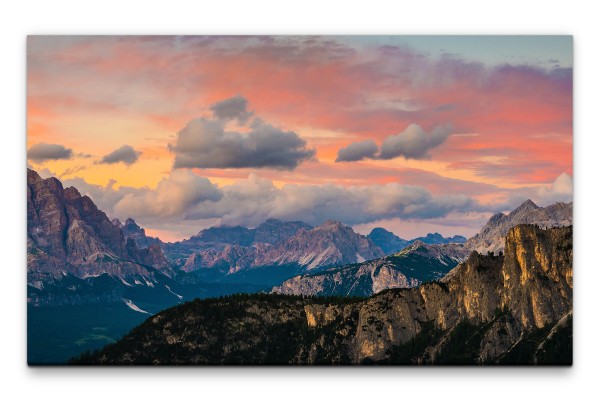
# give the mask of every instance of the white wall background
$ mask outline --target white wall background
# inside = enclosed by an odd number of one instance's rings
[[[204,2],[200,1],[127,1],[121,0],[85,1],[15,1],[3,2],[0,13],[0,89],[1,113],[0,180],[3,191],[0,201],[2,259],[0,279],[1,315],[0,364],[3,399],[88,400],[125,399],[150,400],[222,399],[226,398],[303,400],[308,399],[407,399],[415,397],[453,399],[588,399],[597,396],[599,318],[597,312],[600,267],[598,261],[598,164],[596,156],[600,132],[597,127],[600,65],[598,54],[600,34],[597,11],[591,2],[505,0],[501,2],[425,0],[412,2],[303,0],[289,2],[270,0]],[[27,34],[110,34],[494,34],[575,34],[575,365],[572,369],[510,368],[339,368],[153,369],[112,369],[30,368],[26,366],[25,240],[26,236],[25,185],[25,47]]]

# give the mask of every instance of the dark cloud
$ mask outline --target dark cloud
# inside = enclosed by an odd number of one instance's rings
[[[447,139],[451,132],[451,125],[437,126],[430,132],[426,132],[423,128],[416,124],[410,124],[404,131],[396,135],[389,136],[383,141],[380,152],[375,143],[371,140],[353,143],[339,150],[336,162],[346,161],[346,162],[363,160],[367,158],[372,159],[376,159],[387,160],[402,156],[407,159],[425,159],[430,157],[429,151],[443,143]]]
[[[437,126],[430,132],[426,132],[423,128],[416,124],[411,124],[401,133],[387,137],[383,142],[381,146],[381,151],[378,158],[386,160],[402,156],[407,159],[424,159],[430,157],[429,151],[443,143],[447,139],[451,132],[451,128],[449,125],[443,126]]]
[[[62,145],[56,144],[48,144],[43,142],[32,145],[28,150],[28,159],[38,163],[43,162],[49,160],[70,159],[73,155],[72,149],[66,148]]]
[[[221,120],[232,120],[237,119],[241,124],[245,124],[246,122],[254,113],[247,111],[248,100],[241,96],[236,96],[216,103],[211,106],[214,117]]]
[[[103,157],[99,163],[106,164],[112,164],[122,162],[127,165],[131,165],[137,161],[141,152],[135,151],[132,147],[128,145],[124,145]]]
[[[453,104],[443,104],[438,106],[433,109],[437,112],[442,112],[451,111],[455,109],[457,105]]]
[[[351,143],[346,147],[339,150],[337,155],[336,162],[344,162],[357,161],[361,160],[365,158],[374,158],[379,149],[375,142],[371,140],[366,140],[366,141]]]
[[[213,119],[199,118],[189,122],[177,135],[177,143],[169,148],[176,154],[174,168],[269,168],[293,170],[303,161],[310,159],[315,155],[315,150],[306,148],[306,142],[294,132],[281,130],[259,119],[254,119],[249,132],[245,133],[226,131],[223,121]]]

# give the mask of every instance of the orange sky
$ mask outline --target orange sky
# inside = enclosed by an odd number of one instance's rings
[[[300,140],[304,144],[290,150],[304,154],[292,168],[266,162],[260,166],[211,160],[216,151],[202,148],[208,139],[192,143],[184,155],[193,159],[198,150],[198,167],[189,170],[223,190],[254,174],[272,182],[276,188],[331,185],[352,188],[391,184],[423,188],[439,206],[447,194],[469,197],[473,210],[465,203],[458,209],[444,209],[449,219],[456,213],[478,214],[470,224],[445,226],[442,221],[404,211],[396,218],[391,212],[351,222],[358,226],[378,221],[408,233],[437,227],[447,233],[470,233],[495,208],[506,208],[521,198],[538,196],[538,203],[569,199],[569,184],[557,177],[572,177],[572,80],[571,41],[557,40],[555,58],[516,40],[511,47],[521,64],[492,60],[493,38],[481,36],[482,56],[462,55],[459,39],[454,52],[435,53],[430,37],[425,41],[388,37],[384,40],[330,37],[29,37],[28,44],[27,145],[58,144],[71,151],[68,157],[28,159],[31,166],[66,181],[76,179],[117,192],[122,187],[159,191],[159,182],[171,180],[176,157],[183,157],[180,132],[194,119],[219,120],[211,106],[235,97],[245,100],[248,120],[223,122],[223,132],[239,132],[235,138],[218,137],[215,141],[238,142],[247,148],[276,146],[287,131],[289,141]],[[95,200],[112,215],[118,210],[132,214],[154,232],[174,240],[198,231],[199,226],[216,223],[245,223],[265,216],[251,209],[241,216],[219,204],[208,218],[187,217],[188,208],[178,216],[157,209],[155,218],[133,208],[117,207],[97,195]],[[403,141],[400,155],[386,160],[376,157],[347,162],[335,162],[339,150],[355,142],[372,140],[379,149],[387,138],[398,135]],[[427,136],[439,126],[452,127],[446,138],[423,151],[404,130],[416,123]],[[140,156],[132,163],[102,163],[103,158],[127,144]],[[254,129],[258,138],[274,135],[258,145],[245,139]],[[279,217],[305,215],[288,205]],[[184,192],[182,204],[197,206]],[[222,202],[197,195],[198,202]],[[259,120],[272,128],[252,128]],[[224,158],[233,149],[228,147],[218,154]],[[406,156],[414,144],[417,157]],[[449,46],[440,38],[440,50]]]

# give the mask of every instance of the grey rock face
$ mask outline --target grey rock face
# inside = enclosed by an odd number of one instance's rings
[[[497,252],[504,248],[504,239],[510,229],[515,226],[521,224],[534,224],[543,228],[567,226],[572,225],[573,215],[573,204],[560,202],[543,208],[538,206],[529,199],[516,209],[507,215],[500,213],[493,215],[479,233],[469,239],[466,243],[466,247],[480,253]]]
[[[82,196],[74,187],[64,189],[59,180],[53,178],[43,179],[34,171],[28,169],[27,195],[28,201],[28,284],[35,288],[41,289],[46,281],[55,283],[67,275],[82,279],[99,276],[105,274],[117,278],[139,277],[150,281],[156,273],[144,267],[146,265],[163,272],[168,275],[173,273],[159,247],[141,250],[131,240],[127,241],[121,229],[107,218],[106,214],[98,209],[88,196]]]
[[[296,234],[300,229],[309,230],[313,227],[300,221],[290,222],[284,222],[274,219],[268,219],[267,221],[259,225],[254,231],[254,236],[253,243],[260,243],[274,244],[288,239]]]
[[[195,236],[179,242],[161,244],[168,257],[175,261],[184,260],[178,264],[182,266],[187,263],[187,259],[195,253],[202,255],[208,260],[218,259],[219,252],[224,251],[226,255],[229,251],[225,248],[235,245],[246,248],[264,248],[264,245],[272,245],[286,240],[294,235],[301,229],[309,230],[313,227],[301,222],[285,222],[274,219],[270,219],[253,229],[239,226],[233,227],[212,227],[201,231]],[[248,253],[252,253],[252,249],[247,249]]]
[[[251,247],[244,247],[237,245],[226,245],[222,251],[211,249],[195,253],[188,258],[183,269],[189,272],[203,268],[226,267],[227,273],[234,273],[241,270],[259,267],[292,264],[296,264],[304,270],[317,269],[326,266],[332,266],[365,261],[383,256],[383,251],[373,244],[371,240],[355,232],[349,227],[337,222],[329,221],[322,225],[308,229],[293,222],[294,235],[288,238],[271,245],[263,242],[257,242]]]
[[[370,296],[387,289],[415,287],[423,282],[440,279],[459,263],[464,261],[468,257],[469,251],[459,244],[429,245],[417,241],[398,254],[362,263],[332,268],[312,274],[310,273],[294,277],[273,288],[273,292],[285,294],[312,296]]]
[[[263,253],[258,255],[253,265],[262,266],[276,264],[297,263],[309,270],[325,266],[339,265],[360,262],[384,256],[384,252],[369,239],[355,232],[349,227],[335,221],[327,221],[322,225],[309,230],[301,229],[292,237],[274,247],[266,249]]]

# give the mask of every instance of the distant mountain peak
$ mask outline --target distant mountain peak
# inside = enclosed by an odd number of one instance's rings
[[[501,213],[497,213],[490,217],[490,218],[487,223],[488,224],[493,224],[499,221],[506,216],[505,214],[500,212]]]
[[[333,220],[327,220],[320,226],[325,227],[344,227],[345,225],[339,221]]]
[[[326,220],[324,223],[318,226],[314,227],[314,230],[321,231],[329,231],[333,232],[342,231],[346,231],[350,230],[353,231],[352,228],[346,225],[339,221],[333,220]]]
[[[423,237],[414,238],[412,241],[421,241],[426,244],[438,244],[457,243],[461,243],[466,242],[466,238],[462,236],[458,235],[454,235],[453,237],[445,237],[441,234],[437,232],[433,233],[429,233]]]
[[[408,246],[405,250],[408,249],[416,249],[419,247],[424,246],[427,244],[421,240],[417,239]],[[428,236],[430,235],[429,233]]]
[[[372,229],[369,235],[377,234],[381,234],[388,235],[388,234],[395,235],[394,233],[384,228],[380,227],[376,227]]]
[[[432,240],[443,240],[444,238],[440,233],[436,232],[434,233],[428,233],[425,237],[425,239]]]
[[[76,188],[71,186],[64,189],[64,195],[66,199],[73,200],[82,197],[80,193]]]
[[[531,200],[529,199],[528,199],[519,206],[512,212],[510,213],[517,213],[524,210],[533,209],[540,209],[540,207]]]
[[[258,266],[276,263],[281,264],[297,263],[308,270],[325,266],[329,266],[360,262],[377,258],[384,256],[384,252],[366,237],[353,231],[351,227],[345,225],[338,221],[328,220],[321,225],[311,229],[301,228],[290,238],[265,252],[261,253],[254,263]]]
[[[419,237],[408,240],[403,239],[397,236],[393,233],[381,227],[375,227],[367,237],[373,241],[378,246],[388,255],[399,252],[412,243],[418,242],[426,244],[464,243],[467,239],[464,237],[459,235],[455,235],[452,237],[445,237],[441,234],[437,232],[433,233],[429,233],[423,237]]]
[[[520,224],[532,224],[544,227],[554,227],[567,226],[572,224],[572,204],[557,203],[544,207],[540,207],[532,201],[528,199],[507,215],[500,213],[493,215],[479,233],[469,239],[466,244],[467,247],[480,253],[485,253],[490,251],[495,252],[504,249],[504,239],[509,230],[513,227]]]
[[[125,224],[126,225],[134,225],[139,227],[133,218],[130,217],[126,219]]]

